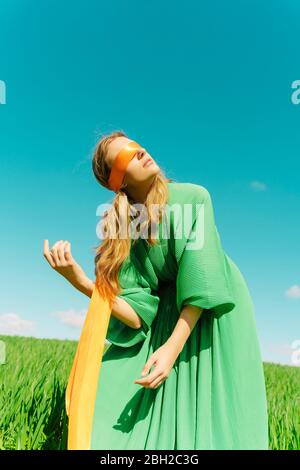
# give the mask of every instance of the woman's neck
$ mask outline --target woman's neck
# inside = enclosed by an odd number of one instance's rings
[[[138,184],[136,183],[130,187],[129,184],[126,188],[126,192],[130,198],[134,203],[141,203],[141,204],[145,203],[148,193],[154,181],[155,177],[153,178]]]

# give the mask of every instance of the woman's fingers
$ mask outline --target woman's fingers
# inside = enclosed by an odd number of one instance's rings
[[[44,255],[50,265],[54,268],[67,266],[72,264],[74,260],[71,253],[71,245],[69,241],[65,240],[58,240],[49,251],[49,244],[48,240],[44,240]]]
[[[135,383],[137,383],[147,388],[153,388],[153,385],[163,380],[163,373],[161,372],[156,371],[156,374],[154,370],[149,376],[143,379],[136,380]]]
[[[69,242],[65,241],[60,241],[62,242],[58,244],[57,251],[58,256],[60,263],[61,267],[62,266],[66,265],[65,254],[65,250],[66,244]]]
[[[52,256],[51,252],[49,250],[49,244],[48,240],[44,240],[44,256],[52,267],[54,268],[55,267],[55,263]]]
[[[149,372],[151,368],[155,363],[157,359],[155,355],[153,353],[149,358],[145,364],[141,373],[141,375],[145,375]]]
[[[164,379],[162,379],[158,378],[156,381],[152,382],[151,387],[152,388],[156,389],[157,388],[164,382]]]
[[[73,260],[71,252],[71,244],[70,242],[66,242],[65,249],[65,259],[67,263],[69,263],[73,262]]]
[[[59,246],[62,241],[63,240],[59,240],[53,245],[50,251],[52,254],[54,261],[56,265],[56,266],[60,266],[60,260],[57,251],[58,246]]]
[[[156,381],[157,379],[161,380],[163,376],[163,373],[156,368],[146,377],[141,379],[139,379],[134,382],[147,387],[152,386],[153,381]]]
[[[64,242],[58,245],[58,250],[57,248],[58,256],[59,258],[62,266],[67,266],[72,264],[73,260],[71,253],[71,245],[69,241],[64,241]]]

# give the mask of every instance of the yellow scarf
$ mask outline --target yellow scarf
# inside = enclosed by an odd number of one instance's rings
[[[67,450],[89,450],[91,442],[91,435],[93,423],[94,410],[97,388],[105,342],[108,327],[112,308],[112,304],[105,295],[101,295],[95,283],[88,310],[81,333],[75,356],[68,381],[66,390],[65,399],[66,411],[69,418],[68,429],[68,439]]]

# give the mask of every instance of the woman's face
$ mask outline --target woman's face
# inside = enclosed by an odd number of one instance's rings
[[[154,177],[160,171],[160,167],[156,164],[154,160],[148,152],[147,154],[146,148],[140,147],[134,157],[132,158],[127,167],[125,176],[124,181],[125,184],[131,186],[137,183],[141,183],[150,179]],[[117,137],[109,144],[107,152],[106,161],[109,167],[112,168],[114,160],[119,152],[126,144],[132,140],[125,137]],[[151,159],[151,162],[146,163],[147,159]]]

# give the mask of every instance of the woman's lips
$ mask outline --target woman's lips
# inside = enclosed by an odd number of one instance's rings
[[[144,164],[143,167],[145,167],[151,164],[152,162],[153,164],[153,160],[152,159],[148,159]]]

